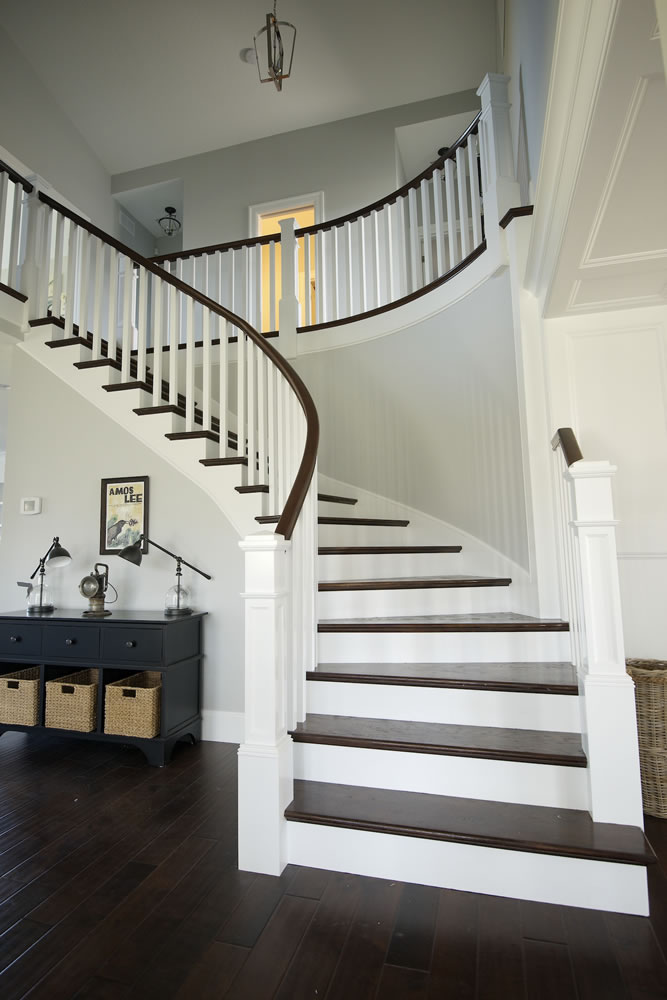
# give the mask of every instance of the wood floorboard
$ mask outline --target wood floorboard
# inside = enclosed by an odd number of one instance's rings
[[[84,744],[57,736],[7,733],[0,742],[0,858],[14,866],[0,880],[0,998],[8,1000],[411,1000],[667,1000],[667,821],[647,816],[646,829],[659,861],[648,868],[651,919],[417,886],[290,865],[280,878],[238,871],[236,860],[236,746],[215,744],[177,747],[169,767],[152,769],[135,749]]]

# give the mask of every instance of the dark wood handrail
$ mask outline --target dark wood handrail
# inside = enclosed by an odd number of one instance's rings
[[[447,159],[455,159],[457,149],[465,145],[470,135],[478,133],[481,110],[462,134],[450,148],[416,177],[388,195],[361,209],[325,222],[295,230],[295,235],[298,239],[303,236],[328,231],[363,217],[369,216],[372,212],[394,203],[413,189],[418,189],[422,181],[431,177],[436,169],[440,169]],[[269,236],[258,237],[198,248],[167,255],[160,255],[149,259],[157,261],[184,259],[197,256],[268,243],[280,239],[280,234],[273,234]]]
[[[11,180],[16,183],[21,185],[27,193],[32,193],[35,187],[19,173],[2,160],[0,160],[0,172],[7,173]]]
[[[280,353],[253,327],[245,320],[155,264],[48,196],[40,192],[39,199],[84,230],[111,246],[138,264],[234,325],[253,341],[281,372],[299,400],[306,419],[306,440],[300,465],[285,506],[275,530],[287,539],[291,538],[306,497],[314,472],[319,441],[319,419],[312,397],[298,374]]]
[[[552,449],[555,450],[560,446],[564,456],[567,466],[569,467],[576,462],[583,459],[583,455],[580,448],[573,430],[568,427],[557,429],[557,431],[551,441]]]

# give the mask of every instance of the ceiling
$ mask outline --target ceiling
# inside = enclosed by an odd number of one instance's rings
[[[112,3],[92,3],[88,0],[35,0],[3,5],[2,25],[107,169],[112,174],[285,132],[478,86],[485,73],[496,66],[496,0],[339,0],[331,4],[309,0],[278,0],[278,18],[295,23],[297,30],[293,72],[280,94],[270,84],[260,85],[256,67],[240,61],[239,50],[252,45],[254,33],[263,25],[270,0],[116,0]]]
[[[665,195],[665,165],[667,161],[667,93],[654,0],[636,0],[620,4],[600,83],[595,113],[585,146],[559,258],[547,304],[547,314],[552,316],[590,312],[606,309],[665,304],[667,300],[667,199]]]

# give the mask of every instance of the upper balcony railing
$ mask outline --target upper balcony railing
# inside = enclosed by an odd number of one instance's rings
[[[13,294],[19,293],[19,271],[24,249],[22,242],[25,237],[25,213],[24,208],[26,196],[33,191],[33,185],[7,164],[0,159],[0,287]]]
[[[154,257],[163,268],[241,314],[265,334],[282,329],[285,310],[295,313],[295,327],[301,331],[343,323],[389,309],[427,292],[452,276],[484,250],[484,205],[479,137],[480,112],[456,143],[421,174],[397,190],[354,213],[295,231],[293,219],[281,223],[283,233]]]

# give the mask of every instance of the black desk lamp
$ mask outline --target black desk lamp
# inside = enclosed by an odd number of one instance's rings
[[[181,585],[182,565],[184,565],[211,581],[211,576],[172,552],[142,534],[136,542],[120,550],[118,554],[122,558],[138,566],[141,565],[143,554],[141,550],[144,540],[176,560],[176,584],[168,590],[165,599],[165,616],[183,616],[191,614],[192,610],[189,604],[189,591]]]
[[[27,588],[28,606],[28,614],[39,614],[53,612],[54,606],[48,595],[48,586],[44,581],[46,562],[53,568],[63,567],[71,562],[71,555],[65,548],[60,545],[59,539],[56,535],[44,556],[40,558],[38,565],[30,577],[31,582],[39,572],[39,582],[35,584],[18,581],[18,585]]]

